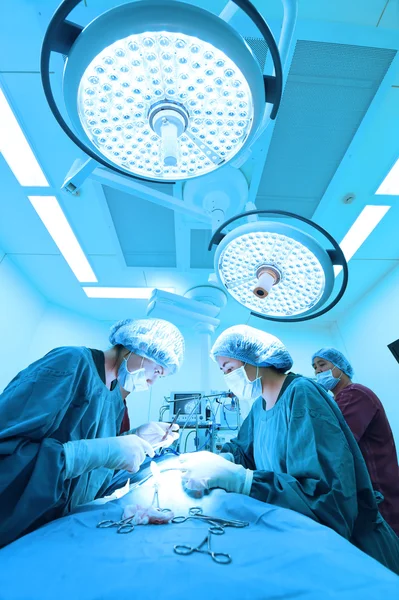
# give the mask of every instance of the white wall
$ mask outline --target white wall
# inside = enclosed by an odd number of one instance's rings
[[[55,347],[64,346],[85,346],[104,350],[109,347],[108,336],[109,324],[93,319],[89,319],[66,309],[50,304],[49,304],[30,341],[28,352],[28,364],[39,358]]]
[[[108,341],[108,334],[109,324],[85,318],[77,314],[50,304],[33,286],[6,255],[0,249],[0,392],[18,372],[42,356],[54,347],[66,345],[83,345],[94,348],[105,349],[109,346]]]
[[[397,267],[383,280],[378,282],[374,289],[364,297],[362,301],[351,308],[339,322],[338,326],[342,341],[339,347],[349,359],[355,371],[354,380],[369,387],[378,395],[384,406],[394,434],[397,447],[399,447],[399,365],[387,347],[388,344],[399,338],[399,267]]]
[[[29,363],[27,359],[27,352],[30,342],[47,307],[47,303],[45,299],[26,279],[14,265],[8,256],[0,250],[0,373],[0,392],[15,375]]]

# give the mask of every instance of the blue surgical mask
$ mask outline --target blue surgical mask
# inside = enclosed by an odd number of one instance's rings
[[[334,377],[332,373],[332,369],[326,371],[318,373],[316,376],[316,380],[318,384],[319,384],[323,387],[328,391],[330,391],[334,389],[339,382],[340,381],[340,377],[338,378]]]
[[[253,382],[249,380],[244,367],[243,366],[223,376],[229,389],[240,399],[249,401],[258,398],[262,393],[261,377],[257,377]],[[257,373],[258,375],[258,368]]]
[[[117,377],[119,383],[123,389],[130,393],[134,391],[137,392],[145,391],[149,389],[148,383],[146,379],[146,373],[144,368],[142,367],[136,371],[130,372],[127,367],[127,364],[131,354],[126,358],[124,358],[119,368]],[[142,362],[143,365],[144,358]]]

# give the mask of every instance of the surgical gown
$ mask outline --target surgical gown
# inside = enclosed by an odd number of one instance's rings
[[[331,528],[368,554],[399,574],[399,539],[378,512],[377,502],[365,463],[357,444],[338,407],[323,389],[310,379],[289,373],[276,403],[270,410],[265,410],[263,397],[256,400],[237,437],[223,446],[223,452],[231,452],[236,463],[255,471],[250,495],[262,501],[297,511]]]
[[[69,441],[115,436],[119,433],[124,412],[124,406],[118,386],[111,392],[101,380],[89,349],[82,347],[65,347],[55,349],[17,375],[0,395],[0,547],[47,522],[64,515],[77,506],[100,496],[107,487],[113,475],[113,471],[106,468],[97,469],[73,479],[65,479],[65,457],[63,444]]]

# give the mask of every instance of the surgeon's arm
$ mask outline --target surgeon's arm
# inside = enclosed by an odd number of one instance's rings
[[[300,512],[332,528],[346,538],[350,538],[358,511],[356,481],[354,460],[344,432],[338,419],[327,402],[321,397],[317,389],[308,384],[307,388],[295,386],[289,420],[287,444],[285,460],[287,473],[277,473],[254,470],[250,496],[263,501]]]
[[[253,414],[252,409],[244,421],[238,433],[237,438],[234,438],[229,442],[223,445],[221,453],[230,453],[234,458],[234,463],[241,465],[249,469],[255,469],[255,465],[253,455]],[[226,456],[229,461],[230,457]]]
[[[34,372],[12,382],[0,396],[0,547],[8,543],[34,527],[61,516],[69,495],[71,482],[65,480],[64,472],[65,462],[63,444],[50,436],[58,428],[68,407],[70,396],[68,389],[73,383],[74,377],[73,373],[63,372],[58,375],[47,368],[42,372]]]
[[[92,370],[80,348],[57,348],[17,375],[0,396],[0,546],[5,544],[49,521],[62,516],[69,506],[79,480],[67,477],[65,449],[62,441],[70,439],[72,426],[82,432],[79,424],[88,399],[87,389],[92,377]],[[68,420],[64,420],[69,410]]]

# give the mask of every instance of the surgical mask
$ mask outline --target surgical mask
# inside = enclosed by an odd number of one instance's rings
[[[332,369],[326,371],[318,373],[316,376],[316,380],[318,384],[319,384],[327,390],[330,391],[334,389],[340,381],[340,377],[338,378],[334,377],[332,373]]]
[[[243,366],[223,376],[229,389],[241,400],[254,400],[261,395],[262,391],[261,377],[257,377],[253,382],[249,380],[244,367]],[[257,373],[258,375],[258,368]]]
[[[123,389],[130,393],[134,391],[137,392],[147,391],[149,387],[147,382],[145,369],[142,367],[136,371],[130,372],[127,367],[127,364],[131,354],[126,358],[124,358],[119,368],[117,377],[119,383]],[[142,362],[143,365],[144,358]]]

